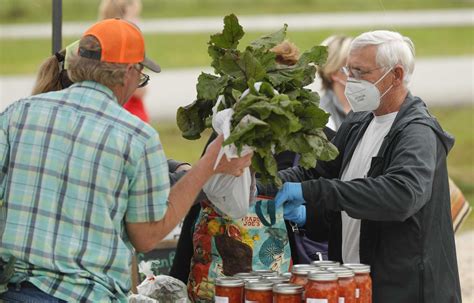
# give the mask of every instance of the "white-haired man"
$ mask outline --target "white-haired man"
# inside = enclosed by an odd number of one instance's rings
[[[329,247],[329,258],[346,263],[365,263],[370,265],[373,284],[373,301],[387,303],[394,302],[460,302],[461,298],[455,248],[454,235],[452,228],[446,157],[454,142],[454,138],[442,130],[435,118],[430,115],[423,101],[411,94],[406,86],[414,69],[414,47],[411,40],[395,32],[385,31],[375,31],[361,34],[352,42],[347,66],[343,68],[348,77],[345,93],[352,110],[342,125],[333,141],[340,151],[338,158],[328,163],[319,162],[315,169],[307,170],[296,168],[281,171],[280,176],[286,182],[275,198],[277,206],[283,205],[287,214],[292,214],[298,224],[306,224],[306,229],[317,229],[320,213],[330,213],[331,231]],[[259,186],[259,193],[270,194],[275,189]]]

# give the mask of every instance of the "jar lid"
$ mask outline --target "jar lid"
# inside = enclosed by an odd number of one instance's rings
[[[370,265],[363,264],[359,263],[346,263],[348,264],[343,264],[343,266],[352,269],[356,274],[359,273],[370,273]]]
[[[229,277],[218,277],[220,278],[216,278],[215,282],[216,286],[236,287],[239,287],[244,285],[244,280],[240,279],[241,278]]]
[[[261,276],[256,274],[243,272],[244,273],[238,273],[233,276],[234,277],[239,278],[245,280],[243,281],[257,280],[261,279]]]
[[[273,293],[286,294],[299,294],[303,293],[303,286],[289,283],[284,283],[282,284],[274,284],[273,287]]]
[[[330,267],[325,269],[328,271],[336,273],[337,277],[340,278],[354,277],[354,271],[348,268],[342,267]]]
[[[313,261],[312,260],[311,265],[316,266],[323,267],[327,267],[328,265],[335,266],[339,266],[340,264],[340,263],[336,261],[326,260],[316,260],[318,261]]]
[[[248,290],[262,290],[260,291],[272,290],[273,286],[273,283],[270,281],[260,280],[258,281],[245,283],[245,289]]]
[[[336,281],[338,278],[336,274],[337,273],[326,271],[322,271],[318,272],[312,272],[308,275],[308,279],[314,281]]]
[[[273,284],[284,283],[288,283],[290,280],[290,278],[286,277],[279,276],[275,277],[264,277],[264,279],[273,283]]]
[[[280,276],[283,277],[287,278],[291,278],[292,275],[291,272],[284,272],[286,273],[281,273]]]
[[[298,275],[308,275],[308,273],[315,271],[321,270],[323,269],[319,268],[313,266],[309,265],[304,267],[303,266],[299,267],[295,267],[292,269],[292,273]]]

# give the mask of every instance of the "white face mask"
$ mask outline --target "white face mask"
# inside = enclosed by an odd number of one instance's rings
[[[376,85],[393,69],[391,67],[381,78],[374,83],[369,82],[365,80],[356,79],[348,76],[344,93],[351,107],[354,112],[369,111],[373,111],[377,109],[380,105],[380,99],[394,86],[392,85],[381,95]]]

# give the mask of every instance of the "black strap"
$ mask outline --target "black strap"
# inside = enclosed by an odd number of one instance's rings
[[[275,201],[273,200],[268,200],[267,203],[267,213],[269,214],[270,218],[270,224],[267,220],[263,214],[262,210],[261,209],[262,201],[260,201],[256,202],[255,209],[257,215],[263,225],[268,227],[274,225],[276,222],[276,212]]]

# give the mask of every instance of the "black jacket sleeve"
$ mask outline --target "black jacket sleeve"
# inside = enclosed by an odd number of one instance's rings
[[[431,191],[425,190],[431,187],[435,172],[436,150],[437,139],[435,134],[429,126],[418,124],[411,124],[406,127],[395,137],[391,154],[387,155],[389,164],[378,176],[370,177],[370,170],[367,178],[344,181],[322,178],[315,180],[306,181],[302,183],[304,197],[309,204],[313,204],[316,209],[323,207],[333,211],[345,210],[352,218],[380,221],[404,221],[418,211],[431,198]]]

